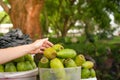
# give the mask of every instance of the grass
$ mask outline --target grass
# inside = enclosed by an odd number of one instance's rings
[[[103,42],[110,44],[120,44],[120,37],[118,36],[114,37],[113,39],[109,40],[104,40]]]

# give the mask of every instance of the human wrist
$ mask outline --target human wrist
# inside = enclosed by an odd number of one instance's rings
[[[32,48],[30,49],[34,50],[38,48],[38,46],[34,43],[32,43],[28,45]]]
[[[34,50],[36,49],[33,44],[28,44],[27,43],[26,48],[27,51],[25,52],[29,53]]]

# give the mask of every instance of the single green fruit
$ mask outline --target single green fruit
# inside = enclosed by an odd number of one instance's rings
[[[32,70],[33,68],[33,67],[30,62],[31,61],[26,61],[24,62],[26,66],[25,69],[25,71]]]
[[[61,68],[65,68],[64,67],[61,61],[59,60],[61,59],[55,58],[51,60],[50,63],[50,67],[53,68],[59,68],[57,69]]]
[[[26,66],[25,62],[18,62],[17,65],[17,70],[20,71],[26,71],[25,68],[27,65]]]
[[[66,59],[60,58],[59,59],[64,65],[64,60]]]
[[[64,60],[64,63],[65,67],[77,67],[77,66],[73,59],[69,58],[68,58]]]
[[[22,57],[18,58],[12,61],[15,62],[21,62],[25,61],[25,59],[23,55]]]
[[[28,54],[24,56],[26,61],[34,61],[34,59],[32,55]]]
[[[59,51],[65,48],[60,44],[56,44],[52,46],[58,53]]]
[[[0,66],[0,72],[4,72],[4,67],[1,63]]]
[[[77,65],[78,66],[82,66],[82,65],[86,60],[84,56],[85,55],[80,54],[75,57],[75,62]]]
[[[54,48],[50,47],[45,49],[43,54],[45,54],[43,55],[49,59],[52,59],[56,57],[56,50]]]
[[[52,68],[54,73],[57,78],[57,80],[66,80],[66,75],[63,64],[62,63],[58,58],[55,58],[51,60],[50,63],[50,67]]]
[[[94,68],[90,69],[91,77],[96,77],[96,73],[94,69],[92,69]]]
[[[52,78],[53,74],[50,74],[52,73],[48,70],[45,70],[41,72],[43,74],[39,74],[41,79],[44,80],[53,80],[53,76]]]
[[[90,76],[90,70],[86,68],[83,68],[81,72],[81,78],[83,79],[91,77]]]
[[[5,66],[5,72],[17,72],[16,68],[13,62],[8,62],[10,63],[6,63]]]
[[[49,68],[49,62],[48,57],[47,59],[44,55],[40,60],[38,66],[38,67],[43,68]]]
[[[30,61],[31,65],[32,65],[33,69],[37,68],[37,66],[35,62],[34,61]]]
[[[77,54],[75,50],[71,49],[62,49],[61,51],[57,52],[57,57],[62,58],[74,58]]]
[[[82,67],[90,69],[91,68],[93,68],[94,64],[92,61],[87,61],[83,63],[82,66]]]

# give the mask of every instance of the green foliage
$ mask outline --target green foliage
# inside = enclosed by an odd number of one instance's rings
[[[115,21],[116,23],[120,23],[120,13],[116,12],[114,13]]]
[[[0,23],[11,23],[10,19],[6,12],[2,11],[1,13],[0,11],[0,22],[2,18],[6,15],[7,15],[3,21]]]
[[[4,2],[4,3],[8,4],[8,0],[3,0]]]
[[[66,36],[68,30],[71,29],[87,29],[88,34],[93,34],[94,36],[94,32],[97,31],[103,31],[103,30],[107,31],[108,34],[107,35],[112,32],[114,31],[111,27],[110,23],[111,21],[109,14],[113,14],[115,18],[115,21],[118,25],[120,20],[119,15],[120,9],[119,0],[53,0],[45,0],[45,6],[41,15],[42,15],[42,18],[41,18],[43,29],[46,35],[49,33],[49,31],[48,32],[49,26],[53,31],[51,33],[57,35],[58,37],[61,36]],[[80,25],[75,25],[76,21],[80,23],[82,24]],[[87,28],[85,27],[86,25],[88,26]],[[97,30],[96,29],[97,26]]]

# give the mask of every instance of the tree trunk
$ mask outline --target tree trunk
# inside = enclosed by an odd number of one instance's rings
[[[11,8],[9,11],[10,18],[13,24],[14,28],[20,28],[25,34],[29,34],[32,39],[41,38],[42,36],[42,32],[41,30],[39,18],[40,18],[40,14],[44,1],[45,0],[8,0],[10,4]]]

